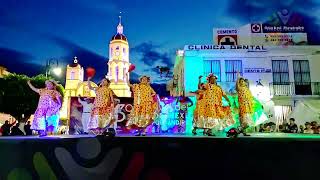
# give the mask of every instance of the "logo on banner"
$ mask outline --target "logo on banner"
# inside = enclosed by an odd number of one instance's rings
[[[262,31],[261,25],[261,24],[254,23],[256,24],[251,24],[251,32],[254,33],[261,33],[262,32],[261,29]]]
[[[218,35],[218,45],[237,45],[237,35]]]

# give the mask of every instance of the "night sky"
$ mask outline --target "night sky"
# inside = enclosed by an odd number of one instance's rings
[[[44,72],[44,66],[47,59],[52,58],[57,58],[62,66],[72,62],[73,57],[77,56],[80,64],[85,67],[92,66],[97,69],[97,78],[102,78],[107,69],[106,63],[108,59],[108,45],[111,38],[116,32],[118,21],[119,12],[122,12],[124,32],[128,39],[131,50],[130,55],[130,61],[138,67],[132,77],[134,79],[143,74],[151,75],[154,83],[165,83],[167,79],[161,79],[155,67],[158,65],[173,68],[175,51],[182,48],[187,44],[212,44],[212,28],[218,28],[239,27],[252,22],[264,22],[275,12],[285,8],[301,14],[304,18],[305,25],[307,29],[310,44],[320,44],[320,0],[288,0],[284,1],[274,0],[225,0],[221,1],[205,0],[163,0],[159,1],[153,0],[148,1],[142,0],[96,0],[92,1],[86,0],[30,0],[26,1],[12,0],[2,0],[0,4],[0,65],[7,67],[10,72],[24,73],[31,76]]]

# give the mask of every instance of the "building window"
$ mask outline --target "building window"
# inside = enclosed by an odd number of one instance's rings
[[[126,82],[126,75],[127,71],[125,67],[124,66],[123,73],[123,81]]]
[[[110,49],[110,53],[111,55],[109,56],[113,56],[113,48]]]
[[[221,67],[220,60],[205,60],[204,63],[204,74],[205,78],[209,73],[212,73],[218,77],[218,80],[216,81],[220,82],[221,80]]]
[[[288,61],[286,60],[272,60],[272,64],[273,80],[273,84],[276,85],[288,85],[289,83],[289,74]]]
[[[309,63],[308,60],[293,60],[294,78],[295,82],[302,83],[309,83],[311,82],[310,73]]]
[[[226,60],[225,63],[226,82],[235,82],[237,78],[237,72],[239,72],[242,76],[242,61],[240,60]]]
[[[75,73],[76,72],[72,71],[70,73],[70,79],[73,80],[75,79]]]
[[[309,62],[308,60],[293,60],[294,79],[295,90],[295,94],[298,95],[310,95],[312,94],[311,85],[310,71]]]
[[[117,45],[116,50],[119,50],[121,48],[118,46]]]
[[[119,67],[117,65],[115,69],[116,77],[116,82],[118,82],[119,74]]]
[[[123,48],[123,53],[125,57],[126,54],[126,48]]]

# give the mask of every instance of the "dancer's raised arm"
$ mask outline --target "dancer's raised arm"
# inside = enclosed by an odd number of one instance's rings
[[[201,89],[201,80],[203,76],[199,76],[198,81],[198,89]]]
[[[35,88],[31,83],[29,79],[27,82],[27,83],[30,88],[35,92],[39,93],[39,89]]]
[[[91,80],[90,82],[91,78],[92,77],[88,77],[87,84],[89,89],[91,90],[95,90],[95,88],[91,86]]]

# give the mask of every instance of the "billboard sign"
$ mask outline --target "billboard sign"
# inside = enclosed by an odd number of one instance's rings
[[[262,24],[262,32],[265,33],[301,33],[306,32],[302,19],[303,19],[302,16],[297,13],[290,12],[289,10],[285,9],[281,10],[283,11],[279,11],[273,14],[270,18],[270,20],[265,23]]]

